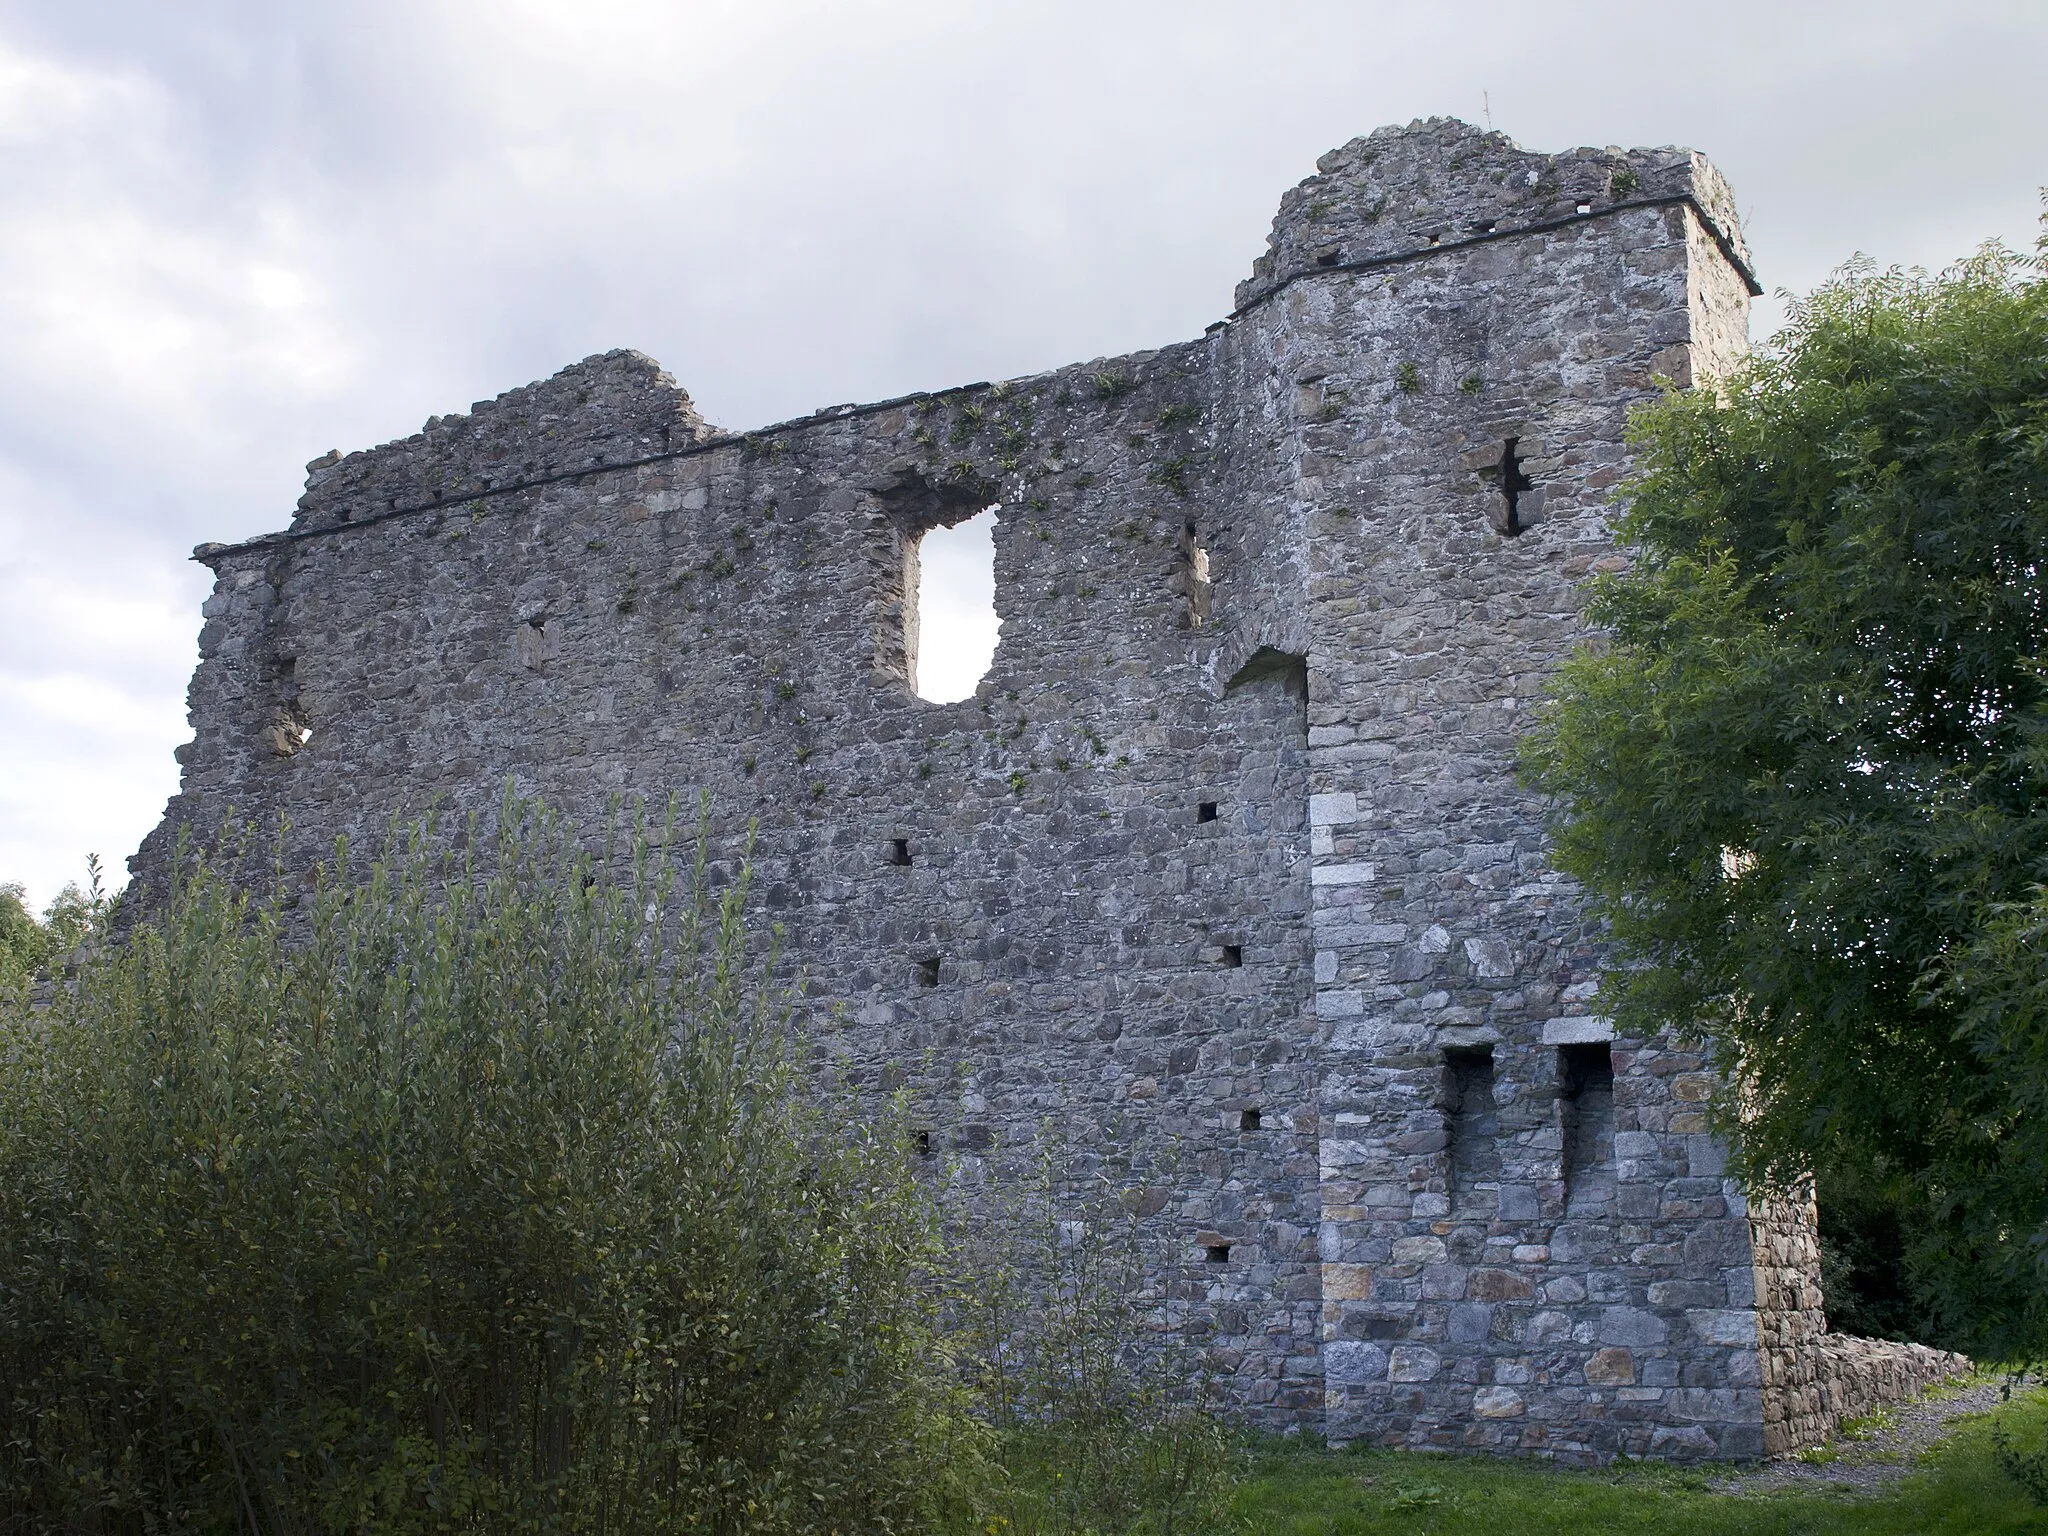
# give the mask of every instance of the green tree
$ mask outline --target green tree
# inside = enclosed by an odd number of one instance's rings
[[[0,992],[11,992],[30,980],[45,962],[48,950],[46,933],[24,902],[24,889],[19,883],[0,884]]]
[[[112,912],[112,900],[104,889],[102,869],[96,855],[87,856],[88,886],[82,889],[76,882],[68,882],[38,920],[26,905],[24,886],[14,882],[0,884],[0,997],[18,994],[52,961],[70,953],[100,930]]]
[[[1594,584],[1588,614],[1606,633],[1565,666],[1524,757],[1529,780],[1553,798],[1558,863],[1585,885],[1617,948],[1603,996],[1623,1030],[1671,1027],[1712,1040],[1730,1081],[1718,1111],[1746,1174],[1761,1181],[1813,1173],[1897,1214],[1913,1305],[1937,1336],[2003,1357],[2048,1350],[2048,642],[2048,264],[1990,248],[1938,277],[1852,265],[1795,309],[1783,338],[1715,392],[1670,394],[1634,421],[1638,465],[1620,530],[1637,552],[1632,569]]]

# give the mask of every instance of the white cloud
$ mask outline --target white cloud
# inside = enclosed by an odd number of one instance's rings
[[[2027,245],[2048,163],[2048,102],[2035,83],[2048,17],[2036,3],[1728,3],[1713,13],[1594,0],[1538,6],[1144,0],[965,6],[930,0],[318,0],[302,5],[75,0],[0,16],[0,646],[0,873],[48,893],[93,848],[117,866],[166,793],[204,574],[183,561],[198,539],[244,537],[285,523],[307,458],[378,441],[608,346],[635,345],[663,359],[714,420],[739,428],[834,402],[1023,372],[1198,334],[1260,249],[1276,200],[1326,149],[1388,121],[1481,111],[1531,145],[1692,142],[1714,156],[1739,189],[1766,284],[1807,288],[1851,252],[1938,265],[1994,233]]]

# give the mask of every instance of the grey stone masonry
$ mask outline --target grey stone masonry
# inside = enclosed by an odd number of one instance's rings
[[[912,1088],[936,1148],[975,1160],[1025,1146],[1050,1117],[1082,1162],[1142,1188],[1139,1207],[1200,1275],[1185,1320],[1244,1419],[1381,1443],[1603,1457],[1751,1457],[1826,1417],[1765,1396],[1769,1315],[1750,1210],[1705,1122],[1706,1064],[1668,1039],[1613,1039],[1596,996],[1600,938],[1547,858],[1540,807],[1514,779],[1515,732],[1581,634],[1582,579],[1627,563],[1609,528],[1630,406],[1726,370],[1742,355],[1753,279],[1726,184],[1689,150],[1532,152],[1459,122],[1435,119],[1353,140],[1289,195],[1233,314],[1197,341],[1016,380],[831,410],[743,435],[712,430],[650,358],[613,351],[374,450],[316,460],[289,530],[196,554],[213,569],[180,793],[133,862],[141,891],[160,890],[180,828],[206,839],[232,811],[283,833],[292,876],[432,804],[488,818],[508,780],[596,829],[621,799],[708,795],[720,847],[757,823],[753,892],[802,965],[803,1008],[840,1072],[869,1089]],[[918,539],[993,506],[1000,645],[974,698],[938,705],[916,696]]]

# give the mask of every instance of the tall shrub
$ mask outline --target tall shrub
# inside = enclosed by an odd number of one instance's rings
[[[97,957],[45,1015],[14,1008],[0,1025],[0,1530],[351,1532],[887,1531],[920,1525],[940,1476],[952,1401],[930,1367],[926,1275],[933,1236],[898,1124],[871,1125],[803,1079],[773,984],[741,921],[741,885],[714,897],[701,837],[693,868],[671,863],[664,833],[592,860],[537,807],[507,800],[498,833],[458,863],[411,834],[357,878],[342,860],[300,913],[255,896],[219,862],[191,861],[158,913]]]

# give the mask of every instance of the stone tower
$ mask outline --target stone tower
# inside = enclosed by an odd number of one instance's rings
[[[1515,731],[1581,633],[1581,579],[1626,564],[1609,531],[1630,406],[1727,369],[1742,355],[1754,280],[1725,182],[1700,155],[1671,149],[1537,155],[1459,122],[1438,119],[1352,141],[1290,193],[1231,315],[1191,343],[1013,381],[832,410],[739,436],[710,429],[651,359],[614,351],[376,449],[318,460],[286,532],[196,552],[218,575],[202,633],[182,791],[134,861],[144,891],[160,885],[177,828],[286,817],[297,871],[431,802],[489,816],[507,779],[592,827],[618,796],[707,795],[726,846],[757,819],[754,891],[788,933],[814,1027],[857,1082],[914,1088],[935,1148],[977,1159],[1026,1142],[1049,1116],[1081,1158],[1139,1186],[1141,1210],[1198,1266],[1205,1342],[1245,1417],[1386,1443],[1605,1456],[1735,1457],[1783,1448],[1949,1367],[1950,1358],[1825,1335],[1806,1210],[1744,1199],[1704,1121],[1705,1063],[1667,1039],[1615,1039],[1597,1004],[1598,936],[1547,859],[1539,806],[1514,779]],[[937,705],[916,696],[918,539],[994,505],[1000,645],[975,698]]]

